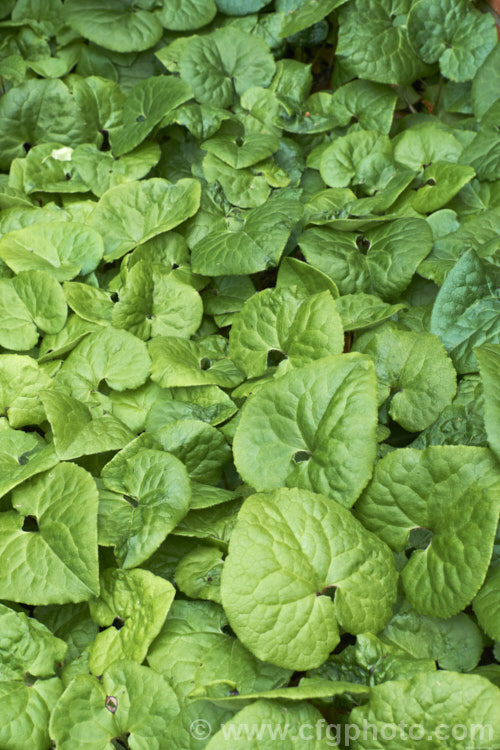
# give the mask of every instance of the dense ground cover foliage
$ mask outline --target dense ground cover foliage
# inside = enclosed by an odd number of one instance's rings
[[[420,738],[419,748],[500,748],[500,294],[500,51],[493,19],[465,0],[0,0],[0,677],[1,750],[105,750],[327,748],[336,743],[362,750],[400,750]],[[420,726],[424,737],[382,736],[360,731],[366,719],[378,731],[402,724]],[[443,736],[442,726],[483,727],[486,733]],[[261,738],[226,734],[254,725]]]

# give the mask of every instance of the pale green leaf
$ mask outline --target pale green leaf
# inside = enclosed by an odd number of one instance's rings
[[[237,468],[244,480],[258,491],[286,487],[296,487],[320,492],[347,507],[352,505],[371,476],[376,447],[376,387],[373,363],[365,356],[354,353],[328,357],[290,372],[260,389],[244,406],[234,439],[234,457]]]
[[[2,636],[0,642],[0,682],[19,679],[24,681],[25,673],[39,677],[54,676],[56,663],[63,660],[67,650],[66,643],[53,635],[47,627],[33,618],[29,618],[24,612],[18,612],[0,604],[0,620]]]
[[[199,207],[200,197],[200,183],[191,179],[179,180],[175,185],[159,177],[137,182],[131,182],[111,188],[102,197],[90,217],[90,225],[101,234],[104,241],[104,255],[106,260],[110,261],[121,257],[135,247],[163,232],[173,229],[195,213]],[[0,257],[2,257],[1,246],[0,241]]]
[[[193,690],[214,681],[233,682],[241,693],[251,693],[255,691],[270,690],[286,683],[291,675],[290,671],[261,662],[250,653],[240,641],[222,630],[227,621],[222,608],[212,602],[205,601],[175,600],[162,630],[152,645],[148,655],[148,662],[151,667],[168,678],[182,702]]]
[[[442,74],[453,81],[466,81],[472,79],[478,69],[496,44],[497,38],[494,21],[490,15],[481,13],[466,0],[440,0],[439,4],[431,0],[418,0],[412,7],[408,19],[408,30],[410,41],[422,59],[427,63],[439,62]]]
[[[10,425],[15,428],[42,423],[45,419],[45,413],[39,398],[41,389],[51,388],[52,382],[50,377],[40,368],[35,360],[28,356],[12,355],[0,355],[0,414],[7,416]]]
[[[169,725],[180,710],[174,691],[164,678],[149,668],[140,666],[131,661],[118,661],[105,670],[100,679],[87,674],[77,675],[70,683],[61,697],[51,717],[50,734],[55,740],[58,750],[71,750],[86,745],[88,750],[108,750],[114,737],[126,736],[132,747],[151,750],[167,750]]]
[[[474,611],[481,626],[488,635],[494,639],[500,640],[500,563],[498,562],[491,566],[486,578],[483,586],[473,602]]]
[[[59,281],[69,280],[80,274],[88,274],[96,268],[103,255],[103,241],[97,232],[90,227],[78,223],[58,221],[59,222],[39,223],[9,232],[0,239],[0,256],[9,267],[16,272],[36,270],[46,271]]]
[[[52,429],[56,453],[61,460],[73,459],[84,455],[88,455],[120,449],[134,439],[135,435],[122,423],[110,414],[106,414],[102,416],[93,416],[91,410],[81,402],[64,393],[53,391],[42,391],[40,396],[46,415]]]
[[[246,302],[231,328],[230,335],[230,351],[235,364],[243,370],[249,378],[264,374],[268,366],[269,355],[279,354],[291,368],[298,367],[331,354],[341,354],[344,347],[344,337],[342,325],[335,303],[329,291],[325,291],[311,296],[305,295],[296,287],[276,289],[267,289],[253,296]]]
[[[157,337],[150,342],[149,349],[152,361],[151,379],[163,387],[217,385],[223,388],[231,388],[240,383],[244,376],[229,357],[227,349],[227,341],[221,337],[215,336],[210,336],[191,341],[177,337]]]
[[[485,401],[484,408],[484,417],[486,430],[490,446],[496,456],[500,459],[500,345],[486,344],[479,348],[474,350],[479,366],[484,392]]]
[[[64,17],[67,23],[76,31],[89,40],[102,47],[119,52],[141,51],[154,46],[161,36],[162,28],[159,19],[151,12],[125,4],[119,0],[70,0],[64,4]]]
[[[191,91],[189,86],[183,81],[173,76],[154,76],[138,82],[132,89],[128,95],[124,106],[121,125],[112,132],[111,143],[113,154],[119,156],[128,153],[138,146],[149,134],[158,123],[173,110],[191,98]]]
[[[203,306],[201,298],[194,288],[178,281],[173,273],[168,271],[158,264],[140,260],[129,270],[125,284],[119,292],[119,300],[114,306],[112,316],[113,323],[116,328],[124,328],[143,340],[158,336],[178,336],[187,338],[197,330],[202,320]]]
[[[499,515],[498,473],[495,461],[488,449],[462,446],[432,446],[424,450],[408,449],[394,450],[376,464],[373,478],[356,506],[356,515],[368,529],[376,533],[396,551],[403,551],[408,544],[412,553],[401,574],[407,598],[419,613],[431,616],[449,617],[459,612],[471,602],[483,582],[490,561]],[[423,530],[420,541],[414,534]]]
[[[55,468],[24,483],[12,493],[12,510],[4,512],[0,540],[4,563],[0,575],[0,596],[5,599],[36,604],[60,603],[86,600],[99,591],[97,553],[97,490],[90,474],[74,464],[58,464]],[[23,530],[26,516],[36,519],[36,530]]]
[[[351,729],[358,729],[357,738],[351,746],[357,750],[402,750],[408,746],[409,733],[424,738],[424,746],[440,748],[459,747],[463,740],[451,739],[456,734],[466,737],[467,747],[471,750],[481,750],[488,743],[500,734],[500,716],[497,709],[500,696],[500,690],[483,677],[475,675],[460,675],[452,672],[438,671],[418,674],[408,680],[390,681],[373,688],[367,705],[355,708],[350,715]],[[446,732],[442,721],[446,719]],[[403,723],[408,729],[402,729]],[[383,739],[389,735],[392,739]]]
[[[377,374],[379,406],[389,399],[388,410],[391,417],[409,432],[421,431],[433,423],[445,407],[450,405],[456,391],[456,373],[452,362],[438,338],[432,334],[401,330],[391,326],[384,326],[379,331],[369,332],[357,340],[354,348],[372,357]]]
[[[191,495],[190,485],[186,470],[179,460],[172,455],[159,450],[143,449],[120,463],[121,481],[111,483],[111,489],[119,493],[111,497],[101,497],[99,507],[99,536],[104,544],[103,533],[106,534],[105,544],[115,547],[115,556],[120,566],[126,569],[136,567],[149,558],[189,510]],[[107,485],[106,476],[110,469],[105,468],[102,473],[103,483]],[[117,524],[117,518],[121,519],[121,524]]]
[[[227,26],[205,35],[192,37],[187,43],[180,57],[180,75],[191,87],[197,100],[201,103],[222,107],[230,106],[235,92],[241,96],[248,88],[256,86],[268,86],[275,70],[275,63],[267,45],[264,41],[231,26]]]
[[[362,527],[347,510],[326,497],[302,490],[281,489],[269,494],[254,494],[244,503],[231,537],[228,556],[224,565],[221,582],[222,602],[232,628],[247,647],[259,658],[296,670],[318,667],[339,642],[339,626],[352,633],[381,629],[389,617],[396,592],[396,573],[392,556],[388,548]],[[329,594],[330,588],[335,595],[333,601]]]
[[[245,275],[275,267],[278,263],[294,225],[301,219],[302,207],[294,194],[274,195],[266,204],[234,216],[229,216],[225,222],[225,228],[216,228],[210,231],[192,247],[192,264],[194,272],[216,276],[225,275]]]
[[[161,629],[175,594],[174,587],[170,583],[148,571],[137,568],[129,571],[117,569],[105,569],[101,575],[101,589],[99,598],[89,600],[89,605],[92,618],[103,628],[94,641],[90,653],[89,665],[92,672],[100,676],[112,663],[122,659],[130,659],[140,664],[146,656],[149,646]],[[116,618],[123,622],[119,630],[112,625]]]
[[[17,485],[37,474],[50,469],[58,463],[58,458],[54,449],[53,445],[48,445],[36,432],[24,432],[20,430],[15,430],[6,425],[5,420],[0,419],[0,467],[1,471],[0,488],[0,497],[4,495]]]

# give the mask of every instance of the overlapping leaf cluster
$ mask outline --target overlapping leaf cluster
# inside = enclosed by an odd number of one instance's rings
[[[471,736],[468,747],[498,747],[500,742],[500,471],[500,50],[492,17],[467,0],[28,0],[0,0],[0,600],[0,747],[4,750],[143,748],[234,748],[225,730],[253,724],[292,728],[279,747],[302,748],[297,729],[305,724],[323,727],[307,749],[332,746],[324,718],[335,724],[420,723],[431,748],[452,747],[435,734],[440,724],[487,724],[492,734]],[[376,741],[362,734],[349,745],[357,750],[403,747],[400,739]],[[240,739],[241,748],[274,748],[278,741],[268,737]]]

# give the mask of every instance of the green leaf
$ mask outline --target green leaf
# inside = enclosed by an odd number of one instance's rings
[[[209,336],[194,341],[190,341],[177,337],[157,337],[150,342],[149,347],[152,363],[151,379],[162,387],[217,385],[223,388],[231,388],[240,383],[244,376],[229,357],[227,349],[227,341],[220,336]]]
[[[0,414],[5,415],[8,419],[10,426],[16,428],[41,423],[46,419],[45,412],[39,398],[40,391],[51,387],[52,382],[49,376],[40,368],[35,360],[28,356],[10,355],[0,355]]]
[[[392,617],[380,635],[384,642],[391,644],[416,659],[431,659],[437,661],[441,669],[467,672],[477,666],[483,650],[483,635],[473,619],[464,613],[460,613],[450,618],[442,619],[421,615],[404,602],[400,610]]]
[[[317,708],[307,703],[289,704],[266,700],[259,700],[244,708],[226,722],[223,728],[214,735],[206,746],[208,750],[230,750],[234,745],[234,736],[239,737],[242,750],[273,750],[278,740],[270,738],[266,731],[259,739],[253,738],[250,732],[245,732],[246,728],[255,727],[270,727],[275,736],[286,737],[279,741],[284,750],[291,750],[299,745],[292,738],[300,737],[306,735],[312,740],[307,743],[312,750],[321,750],[334,740],[325,740],[328,730],[322,723],[322,716]]]
[[[361,685],[372,686],[390,680],[407,679],[417,673],[424,671],[432,671],[437,668],[434,660],[421,657],[413,658],[396,647],[383,642],[371,633],[357,635],[355,646],[348,646],[338,654],[334,654],[319,668],[308,673],[311,678],[316,679],[322,678],[333,681],[328,684],[337,685],[338,681],[353,682]]]
[[[339,641],[338,625],[351,633],[380,629],[388,619],[396,591],[396,573],[392,556],[388,548],[363,528],[346,509],[325,497],[302,490],[281,489],[269,494],[256,494],[244,503],[231,537],[228,556],[223,569],[221,587],[223,605],[231,626],[243,643],[259,658],[295,670],[311,669],[320,665]],[[328,589],[334,589],[334,601],[328,594]]]
[[[329,291],[306,297],[296,286],[286,289],[267,289],[253,296],[246,302],[231,328],[229,341],[233,361],[250,377],[256,377],[263,374],[267,370],[269,356],[275,353],[287,361],[280,366],[280,370],[287,366],[295,368],[329,355],[342,353],[344,346],[344,337],[342,325],[335,303]]]
[[[49,728],[49,718],[64,688],[58,677],[46,680],[38,680],[31,686],[26,685],[23,680],[16,680],[0,682],[0,742],[2,746],[15,750],[27,747],[34,750],[45,750],[50,745]]]
[[[66,643],[53,635],[48,628],[33,618],[29,618],[24,612],[17,612],[0,604],[0,619],[2,638],[0,649],[0,683],[9,680],[24,680],[25,673],[38,677],[45,677],[54,675],[55,669],[55,663],[63,660],[67,650]]]
[[[32,270],[34,271],[22,271],[12,280],[12,284],[19,298],[25,306],[38,329],[50,334],[58,333],[63,327],[66,322],[67,314],[67,307],[65,298],[60,285],[51,275],[43,271]]]
[[[254,133],[250,132],[241,134],[236,130],[232,129],[224,133],[220,132],[202,143],[202,148],[213,154],[227,164],[235,169],[247,168],[271,156],[279,147],[279,139],[273,134],[267,133]]]
[[[255,208],[265,203],[270,194],[271,190],[267,180],[262,174],[256,174],[258,166],[253,169],[235,169],[211,154],[207,154],[203,161],[203,171],[205,178],[209,184],[219,183],[224,191],[224,195],[231,204],[243,208]]]
[[[288,287],[295,286],[306,296],[326,291],[329,291],[332,297],[337,300],[339,296],[338,289],[333,280],[321,271],[313,266],[291,257],[285,257],[280,263],[277,280],[277,287]]]
[[[66,282],[62,285],[67,304],[81,318],[87,321],[101,325],[107,325],[111,323],[113,307],[113,303],[111,300],[111,295],[103,290],[85,283],[77,282]]]
[[[145,343],[141,341],[130,333],[107,326],[89,335],[77,345],[66,359],[60,371],[61,380],[71,386],[74,396],[82,400],[89,400],[91,392],[97,392],[102,380],[113,390],[120,391],[141,386],[146,380],[150,372],[151,363]],[[122,357],[126,350],[127,358]]]
[[[227,110],[218,107],[214,107],[207,105],[201,105],[193,102],[184,105],[171,112],[163,121],[164,126],[174,122],[187,128],[196,138],[203,139],[207,138],[214,134],[219,128],[224,120],[231,119],[231,113]],[[169,68],[168,55],[169,51],[173,52],[175,42],[155,54]],[[178,42],[185,42],[185,39],[179,39]]]
[[[0,488],[0,498],[17,485],[37,474],[50,469],[58,463],[58,458],[52,445],[47,445],[37,433],[11,429],[6,423],[4,419],[0,419],[0,467],[1,471]]]
[[[434,303],[431,320],[431,332],[439,336],[453,360],[458,373],[476,372],[478,366],[473,349],[484,344],[496,344],[500,342],[500,302],[496,290],[498,276],[493,267],[481,260],[472,248],[465,252],[446,277]]]
[[[426,738],[424,743],[431,742],[437,747],[444,747],[452,741],[450,726],[462,734],[462,726],[469,731],[466,744],[473,750],[479,750],[485,747],[484,740],[496,737],[500,731],[500,720],[496,706],[500,697],[500,690],[483,677],[475,675],[462,675],[451,672],[439,671],[418,674],[408,680],[390,681],[373,688],[367,705],[355,708],[350,715],[351,728],[355,727],[359,733],[355,750],[379,750],[383,748],[398,750],[406,746],[409,733],[418,726],[418,735]],[[446,717],[448,739],[444,740],[442,719]],[[395,737],[388,741],[381,738],[390,734]],[[410,723],[410,728],[407,733],[402,727]],[[368,731],[361,731],[367,725],[373,727]],[[480,727],[481,731],[472,731],[473,726]]]
[[[192,37],[188,41],[180,57],[180,76],[190,85],[195,97],[200,103],[221,107],[226,107],[232,104],[234,92],[241,96],[248,88],[258,86],[266,87],[270,82],[275,70],[275,63],[267,45],[264,41],[231,26],[227,26],[205,35]]]
[[[72,350],[82,339],[90,333],[100,329],[100,325],[84,320],[77,315],[70,314],[68,318],[67,323],[64,327],[58,334],[46,335],[41,342],[39,359],[40,363],[44,363],[48,361],[53,360]]]
[[[164,4],[157,15],[164,28],[177,31],[188,31],[202,27],[210,23],[216,14],[217,10],[214,0],[172,0]]]
[[[222,276],[213,279],[210,287],[206,288],[202,295],[205,313],[220,316],[225,320],[228,316],[232,321],[235,313],[239,312],[243,306],[244,302],[255,292],[255,288],[249,277],[243,276]]]
[[[191,507],[193,510],[211,507],[233,500],[239,496],[238,490],[232,491],[209,485],[192,482],[192,498]],[[242,496],[244,493],[244,489],[240,487]]]
[[[132,747],[146,747],[150,750],[161,750],[165,749],[170,724],[179,711],[178,702],[172,689],[164,678],[149,668],[140,666],[131,661],[119,661],[111,665],[99,679],[89,675],[77,675],[68,686],[59,700],[51,718],[50,734],[55,740],[58,750],[73,750],[79,744],[86,743],[88,750],[103,750],[110,747],[113,738],[126,737]]]
[[[482,118],[499,97],[500,69],[500,47],[497,43],[488,55],[477,72],[472,82],[471,99],[474,113],[478,119]]]
[[[12,510],[3,513],[3,522],[0,534],[0,544],[5,562],[0,575],[0,596],[4,599],[35,604],[64,603],[70,601],[83,601],[99,592],[97,553],[97,491],[92,477],[80,467],[72,464],[59,464],[48,472],[27,481],[12,493]],[[27,516],[36,519],[36,531],[22,529]]]
[[[496,100],[483,116],[481,119],[481,130],[476,135],[471,144],[466,156],[466,161],[475,168],[478,178],[482,180],[497,180],[500,172],[500,155],[496,135],[498,128],[497,124],[500,111],[500,101]]]
[[[195,273],[199,273],[218,276],[223,275],[245,275],[268,269],[277,265],[294,225],[299,221],[302,213],[302,206],[293,194],[278,194],[269,199],[266,204],[235,216],[229,216],[226,220],[224,229],[217,228],[209,232],[192,247],[192,266]]]
[[[99,506],[99,537],[101,543],[114,546],[116,560],[124,569],[136,567],[149,558],[189,510],[191,495],[190,485],[186,470],[179,460],[172,455],[158,450],[143,449],[121,462],[120,466],[121,474],[120,481],[111,483],[110,489],[123,494],[109,497],[104,502],[102,497]],[[106,486],[107,470],[105,466],[102,473],[103,482]],[[104,541],[103,532],[107,535]]]
[[[354,216],[368,216],[372,214],[379,215],[391,208],[397,199],[410,184],[413,180],[415,176],[415,172],[411,170],[400,170],[394,174],[383,189],[375,192],[372,196],[365,198],[360,198],[349,204],[349,213]]]
[[[49,80],[31,79],[11,89],[2,96],[0,104],[0,168],[7,170],[13,158],[26,156],[24,145],[33,146],[40,143],[55,142],[63,146],[74,146],[80,143],[95,143],[99,142],[98,124],[91,111],[84,109],[83,102],[78,100],[61,80]]]
[[[363,185],[370,192],[384,187],[393,175],[395,170],[392,160],[392,146],[388,137],[375,131],[364,130],[350,133],[336,139],[323,151],[320,162],[320,174],[325,183],[333,188],[343,188],[351,185]]]
[[[405,308],[404,303],[391,305],[384,303],[378,296],[362,293],[357,294],[347,294],[336,299],[336,306],[341,318],[343,326],[345,331],[356,330],[372,326],[384,321],[391,317],[401,310]]]
[[[455,398],[450,406],[445,407],[436,421],[422,432],[410,446],[416,448],[424,448],[430,445],[466,445],[487,446],[487,439],[484,426],[483,409],[483,395],[479,377],[475,376],[467,376],[460,381]]]
[[[177,281],[174,274],[167,272],[158,264],[139,261],[129,270],[124,287],[120,290],[118,303],[114,305],[112,317],[115,328],[125,328],[138,337],[144,340],[157,336],[173,336],[188,337],[194,333],[200,325],[203,313],[203,304],[199,294],[191,286]]]
[[[54,390],[42,392],[40,397],[53,433],[55,447],[58,457],[62,460],[72,459],[85,455],[89,455],[121,448],[134,439],[134,434],[116,418],[109,414],[93,417],[89,408],[79,401],[66,394]]]
[[[103,241],[97,232],[92,228],[79,223],[58,221],[58,222],[39,223],[9,232],[0,239],[0,258],[15,272],[39,270],[47,272],[59,281],[70,280],[80,274],[85,275],[95,270],[103,255]]]
[[[204,688],[198,688],[191,693],[191,697],[198,699],[198,696],[205,696],[216,704],[228,705],[245,703],[251,699],[260,699],[297,702],[307,700],[321,700],[345,695],[347,697],[368,695],[369,691],[368,687],[353,683],[338,681],[334,682],[327,679],[302,677],[298,685],[262,691],[257,693],[233,695],[233,690],[226,696],[224,692],[225,685],[217,682],[208,685]],[[232,684],[227,682],[228,687]]]
[[[61,0],[49,0],[45,2],[42,0],[19,0],[15,5],[12,11],[12,21],[18,24],[25,24],[30,25],[30,23],[36,22],[42,30],[44,35],[51,36],[56,34],[60,29],[63,23],[61,17],[63,10]]]
[[[376,464],[373,478],[356,506],[356,515],[367,528],[376,533],[396,551],[403,551],[407,545],[415,548],[401,574],[403,585],[408,599],[418,612],[431,616],[450,617],[468,605],[482,584],[490,561],[499,514],[498,493],[498,474],[495,461],[488,449],[458,446],[432,446],[424,450],[406,449],[394,450]],[[418,528],[426,531],[426,541],[419,542],[413,536]]]
[[[112,132],[111,139],[112,151],[115,156],[120,156],[131,151],[139,145],[159,122],[173,110],[191,98],[191,91],[189,86],[183,81],[172,76],[153,76],[137,83],[127,96],[122,115],[122,125]]]
[[[90,617],[88,606],[85,602],[81,604],[49,605],[35,608],[37,620],[44,624],[55,636],[66,644],[67,650],[65,658],[63,662],[66,666],[62,676],[64,684],[68,684],[65,680],[67,673],[66,668],[70,663],[79,659],[97,635],[98,627]]]
[[[368,357],[355,354],[331,356],[289,372],[281,378],[264,386],[244,406],[234,439],[234,457],[237,468],[244,480],[258,491],[275,489],[281,487],[296,487],[320,492],[347,507],[352,505],[371,476],[376,447],[376,391],[374,367]]]
[[[71,159],[81,178],[85,183],[85,189],[91,190],[94,194],[100,197],[109,189],[118,185],[145,177],[160,158],[160,150],[157,143],[147,140],[133,150],[123,156],[114,158],[111,152],[100,151],[93,144],[82,144],[74,149]]]
[[[175,600],[162,630],[152,645],[148,655],[148,662],[152,668],[166,676],[171,683],[181,702],[195,689],[215,681],[233,682],[241,694],[271,689],[286,684],[292,672],[260,661],[252,655],[238,639],[221,630],[228,623],[222,608],[212,602],[183,600]]]
[[[194,599],[206,599],[221,603],[220,586],[220,578],[223,564],[222,553],[218,548],[198,546],[181,559],[176,569],[175,576],[176,583],[180,590],[188,596]]]
[[[200,733],[192,732],[193,723],[202,719],[208,723],[212,732],[217,730],[235,714],[236,706],[227,707],[200,700],[183,704],[179,713],[170,726],[169,741],[175,746],[187,750],[199,750],[208,739],[204,729],[205,725],[201,725],[203,727]]]
[[[332,97],[331,104],[336,116],[340,121],[338,125],[343,126],[348,125],[353,117],[366,130],[375,130],[379,132],[388,134],[391,128],[396,100],[395,92],[388,86],[358,79],[347,83],[336,90]]]
[[[215,426],[226,421],[236,413],[237,409],[234,403],[224,391],[216,386],[209,385],[183,388],[176,388],[170,391],[170,397],[165,398],[165,391],[160,389],[156,386],[162,395],[153,403],[146,417],[147,431],[153,432],[170,423],[182,419],[196,419]]]
[[[40,330],[50,333],[57,333],[63,328],[67,315],[67,306],[60,286],[53,277],[43,271],[24,271],[13,279],[0,279],[0,344],[9,349],[20,350],[27,350],[35,346],[39,337],[37,326]]]
[[[96,638],[91,648],[89,661],[90,669],[95,675],[100,675],[114,662],[121,659],[130,659],[140,664],[146,656],[149,646],[161,629],[175,594],[174,587],[170,583],[148,571],[137,568],[133,570],[107,569],[102,572],[100,581],[101,589],[99,598],[90,600],[89,605],[92,618],[103,628]],[[113,624],[118,617],[119,629],[115,628]]]
[[[255,13],[267,4],[266,0],[216,0],[217,9],[222,13],[232,16],[244,16],[251,13]]]
[[[445,235],[435,239],[433,250],[419,267],[419,274],[434,281],[441,287],[446,277],[465,250],[474,249],[481,256],[488,257],[494,252],[500,227],[500,214],[497,210],[493,210],[483,211],[477,215],[467,217],[467,221],[457,228],[454,224],[450,227]]]
[[[351,76],[389,84],[410,84],[427,71],[419,59],[410,41],[404,18],[412,4],[411,0],[355,0],[342,7],[338,14],[340,24],[337,50],[337,54]]]
[[[66,146],[61,147],[55,143],[44,143],[31,148],[24,162],[24,190],[29,194],[41,191],[52,193],[71,193],[86,192],[88,188],[78,171],[77,166],[72,159],[73,148]],[[90,149],[97,147],[89,144]]]
[[[280,37],[289,37],[317,23],[330,14],[333,10],[348,0],[304,0],[297,8],[288,12],[285,16],[280,33]]]
[[[175,529],[175,535],[185,537],[200,539],[216,546],[225,551],[236,520],[237,514],[241,506],[241,499],[231,500],[226,496],[223,504],[207,507],[202,507],[191,510]]]
[[[486,430],[490,447],[497,457],[500,459],[500,401],[499,382],[500,364],[500,345],[486,344],[479,348],[474,350],[479,366],[484,392],[485,399],[484,410],[484,417]]]
[[[304,206],[304,213],[303,222],[304,226],[310,223],[317,225],[321,225],[328,224],[346,214],[347,206],[357,199],[354,192],[347,188],[333,188],[320,191],[311,196]]]
[[[215,484],[220,480],[223,467],[231,459],[231,451],[222,433],[210,425],[195,419],[190,418],[173,421],[155,432],[153,436],[160,444],[164,450],[173,454],[184,464],[192,480],[208,484]]]
[[[394,159],[399,163],[411,169],[420,171],[436,162],[443,163],[456,163],[463,152],[463,145],[452,133],[447,130],[438,122],[424,122],[410,128],[405,129],[394,138]]]
[[[412,202],[413,208],[420,213],[427,213],[438,210],[447,204],[459,191],[465,185],[472,180],[475,175],[474,168],[461,165],[437,162],[426,168],[422,176],[422,184],[417,187]]]
[[[452,363],[439,339],[431,334],[400,330],[391,326],[385,326],[373,333],[369,332],[357,340],[354,348],[372,357],[377,374],[379,406],[390,398],[389,415],[409,432],[421,431],[433,423],[445,407],[451,403],[456,391],[456,373]]]
[[[500,640],[500,607],[499,603],[500,585],[500,563],[498,562],[492,565],[488,573],[483,586],[473,602],[474,611],[483,630],[493,639]]]
[[[76,31],[84,37],[102,47],[119,52],[132,52],[145,50],[155,45],[161,37],[162,29],[159,19],[152,13],[136,7],[125,5],[119,0],[69,0],[64,7],[64,17],[67,23]]]
[[[473,8],[467,0],[442,0],[437,4],[431,0],[419,0],[412,6],[408,19],[408,32],[411,43],[425,63],[439,63],[442,74],[453,81],[466,81],[474,78],[476,72],[496,44],[497,39],[494,21],[488,14],[484,14]]]
[[[11,279],[0,279],[0,345],[6,348],[21,351],[29,350],[35,346],[39,337],[37,329],[28,310],[17,293]]]
[[[19,85],[24,81],[26,74],[26,64],[23,58],[18,54],[12,54],[14,55],[9,55],[3,58],[0,63],[0,75],[7,80],[11,80],[14,84]]]
[[[387,301],[395,300],[408,286],[418,265],[430,252],[433,240],[429,225],[424,220],[415,218],[405,218],[385,223],[375,229],[361,230],[355,234],[322,227],[308,229],[298,238],[299,245],[307,260],[332,278],[337,285],[341,294],[372,293]]]
[[[199,207],[200,197],[200,184],[195,180],[190,179],[180,180],[174,185],[164,179],[154,178],[138,182],[131,182],[111,188],[102,197],[90,217],[90,225],[102,235],[104,242],[104,256],[107,261],[115,260],[139,245],[159,234],[173,229],[195,213]]]

